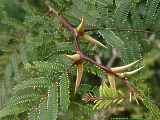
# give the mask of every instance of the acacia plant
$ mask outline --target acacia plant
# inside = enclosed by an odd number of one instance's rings
[[[78,107],[82,106],[88,112],[86,109],[93,108],[92,112],[101,109],[107,109],[117,106],[122,106],[129,102],[129,104],[139,104],[149,111],[150,117],[155,120],[160,119],[160,110],[146,94],[146,87],[142,76],[143,68],[145,69],[143,62],[143,57],[149,50],[150,46],[147,40],[150,35],[159,35],[160,15],[160,0],[38,0],[17,0],[13,1],[9,0],[2,0],[0,7],[2,12],[0,22],[4,29],[0,32],[3,45],[3,55],[2,60],[6,61],[5,66],[4,84],[11,89],[3,88],[6,101],[0,112],[0,118],[6,120],[10,119],[17,120],[23,119],[34,120],[49,120],[64,119],[63,116],[65,113],[74,116],[67,119],[77,119],[73,108],[75,105],[78,112]],[[114,61],[112,60],[110,64],[106,65],[106,60],[114,57],[108,55],[116,48],[119,61],[117,65],[111,66]],[[95,86],[91,81],[97,82]],[[15,15],[16,12],[20,15]],[[81,119],[88,119],[86,118],[78,118]]]

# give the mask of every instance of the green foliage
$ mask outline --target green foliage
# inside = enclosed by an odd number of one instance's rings
[[[108,107],[112,105],[113,104],[119,103],[118,104],[122,102],[124,99],[122,95],[121,96],[121,92],[117,91],[114,89],[110,87],[108,87],[108,85],[104,82],[103,82],[99,89],[100,99],[98,100],[96,100],[96,105],[95,103],[94,110],[95,108],[99,109],[103,109]]]
[[[92,107],[100,109],[104,109],[118,104],[123,106],[122,102],[124,99],[124,93],[128,90],[116,79],[118,86],[123,92],[115,91],[107,85],[108,80],[104,82],[99,82],[106,78],[106,73],[105,73],[95,65],[84,62],[84,75],[82,79],[82,84],[83,84],[77,94],[74,94],[75,79],[76,73],[72,64],[63,54],[75,54],[74,41],[73,35],[61,26],[58,19],[54,16],[49,17],[47,9],[43,0],[1,0],[0,3],[0,72],[0,119],[5,120],[18,120],[22,119],[35,120],[47,120],[66,119],[81,120],[92,119],[94,111]],[[49,0],[49,4],[56,9],[59,13],[63,15],[76,27],[80,22],[79,17],[84,16],[85,23],[85,27],[97,29],[97,31],[90,31],[89,34],[105,45],[108,49],[99,48],[95,45],[89,44],[80,39],[81,51],[82,51],[93,58],[99,57],[101,63],[107,66],[107,62],[112,58],[112,49],[114,48],[118,51],[117,60],[111,67],[117,65],[124,65],[142,58],[148,53],[150,49],[155,49],[159,51],[158,43],[159,45],[160,7],[160,0]],[[142,103],[149,112],[142,111],[142,114],[146,114],[154,120],[160,119],[159,111],[159,107],[155,105],[151,98],[144,95]],[[133,81],[129,80],[129,84],[133,85],[137,85],[137,88],[148,85],[147,79],[153,79],[149,77],[150,69],[148,74],[146,71],[144,79],[142,74],[140,74],[133,76]],[[95,101],[94,105],[92,104],[87,104],[81,101],[82,96],[87,91],[93,91],[96,96],[98,91],[100,100]],[[69,66],[73,68],[72,70],[68,71]],[[142,62],[137,66],[142,66]],[[100,84],[99,91],[97,89]],[[152,54],[158,54],[158,52]]]
[[[0,113],[1,117],[0,115],[1,118],[8,115],[15,115],[25,111],[29,109],[33,103],[33,101],[34,101],[40,97],[39,94],[35,93],[29,93],[31,94],[27,94],[15,96],[12,97],[4,109],[2,109]]]
[[[34,78],[30,80],[24,81],[20,84],[16,85],[13,89],[15,93],[21,90],[23,90],[29,88],[48,88],[48,86],[51,86],[51,81],[48,79],[44,77],[40,77],[38,78]]]
[[[70,85],[69,80],[67,75],[64,73],[59,77],[60,81],[60,106],[63,112],[64,110],[66,112],[68,110],[69,102],[70,102],[69,97],[70,89],[69,91]]]
[[[57,87],[55,84],[53,88],[52,86],[52,88],[48,90],[48,95],[47,106],[47,110],[49,110],[45,113],[48,113],[44,115],[46,115],[48,120],[56,120],[58,111],[58,94]]]
[[[159,4],[160,1],[158,0],[151,0],[153,1],[148,0],[146,6],[146,10],[147,10],[146,14],[146,18],[145,23],[146,24],[152,28],[152,25],[156,24],[154,23],[156,20],[158,16],[159,18],[159,8],[160,10],[159,6],[158,8]]]
[[[151,118],[157,120],[160,118],[160,110],[153,102],[150,98],[146,97],[144,97],[144,101],[143,102],[146,107],[149,111]]]

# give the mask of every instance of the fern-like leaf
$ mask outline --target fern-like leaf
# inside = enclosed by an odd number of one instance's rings
[[[158,106],[155,105],[151,99],[146,96],[144,96],[143,101],[143,103],[145,106],[149,111],[149,113],[150,113],[153,120],[159,120],[160,118],[160,108],[159,110]]]
[[[45,99],[41,104],[40,102],[39,111],[40,109],[39,115],[39,119],[42,120],[48,120],[48,116],[46,116],[47,114],[47,103]]]
[[[112,48],[116,48],[119,49],[124,47],[124,43],[123,40],[112,31],[106,30],[102,30],[104,31],[100,31],[100,32],[105,40],[106,40],[106,42],[108,45],[114,47]]]
[[[64,72],[59,78],[60,82],[60,106],[61,110],[66,112],[68,110],[69,102],[70,102],[69,97],[70,90],[69,89],[69,82],[70,84],[68,77]]]
[[[38,78],[34,78],[30,80],[24,81],[21,83],[15,86],[13,90],[14,90],[15,93],[21,90],[23,90],[27,88],[49,88],[47,87],[51,86],[51,80],[45,77],[40,77]]]
[[[39,112],[37,108],[35,108],[30,112],[28,114],[28,120],[39,120]]]
[[[115,20],[117,27],[122,28],[123,28],[126,27],[124,28],[129,27],[128,21],[128,17],[131,5],[131,1],[129,0],[116,0],[117,6],[117,7],[115,11]]]
[[[58,109],[58,88],[56,84],[54,86],[53,84],[53,88],[52,86],[48,91],[48,95],[47,106],[48,120],[56,120],[57,119]]]
[[[40,95],[37,93],[33,93],[29,94],[21,95],[17,96],[13,96],[10,100],[6,106],[6,107],[3,108],[0,112],[0,118],[4,117],[8,115],[15,115],[19,113],[21,113],[30,109],[32,105],[31,103],[32,103],[40,98]]]
[[[158,12],[157,13],[160,2],[160,0],[147,0],[146,8],[147,12],[146,15],[145,24],[150,27],[153,27],[150,25],[153,25],[155,21],[158,16],[157,14]]]
[[[118,104],[122,102],[124,100],[120,92],[115,90],[116,89],[114,89],[110,87],[108,87],[108,86],[105,82],[104,80],[99,89],[99,95],[100,93],[99,99],[98,97],[96,101],[95,99],[95,104],[93,108],[94,109],[102,109],[106,108],[114,103],[115,105],[115,103]]]

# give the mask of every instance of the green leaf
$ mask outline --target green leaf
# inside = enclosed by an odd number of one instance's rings
[[[60,106],[61,110],[66,112],[68,110],[69,102],[70,104],[69,95],[70,91],[69,87],[70,83],[68,77],[64,72],[59,78],[60,82]]]
[[[145,22],[146,26],[152,27],[152,26],[156,20],[156,19],[158,16],[157,12],[158,14],[157,10],[158,12],[158,8],[160,1],[160,0],[150,0],[152,1],[148,0],[147,0],[146,9],[147,10]]]
[[[108,45],[113,47],[114,48],[118,48],[116,49],[121,50],[121,48],[123,48],[125,44],[124,43],[122,39],[112,31],[105,29],[107,30],[101,30],[100,32],[105,40],[106,40],[106,42]]]
[[[116,0],[117,2],[117,6],[115,12],[115,17],[114,15],[117,27],[122,28],[130,27],[129,26],[128,21],[128,17],[131,6],[131,0]]]
[[[9,115],[16,115],[23,112],[27,110],[28,107],[25,105],[21,106],[23,105],[20,106],[15,105],[11,106],[8,106],[4,108],[0,111],[0,119]]]
[[[149,111],[149,113],[150,113],[153,120],[159,120],[160,118],[160,110],[157,105],[156,106],[153,102],[153,100],[152,100],[146,96],[144,96],[143,99],[143,103],[145,106]]]
[[[39,111],[40,109],[39,116],[40,119],[38,120],[48,120],[48,118],[47,114],[48,116],[47,111],[47,101],[45,99],[41,104],[40,102]]]
[[[58,109],[58,88],[56,84],[54,84],[53,87],[52,87],[48,90],[48,94],[47,107],[47,111],[48,119],[45,120],[56,120],[57,119]]]
[[[101,84],[101,85],[99,89],[100,96],[103,97],[110,98],[118,96],[118,92],[114,89],[109,87],[108,86],[105,81]]]
[[[22,82],[16,85],[13,90],[14,90],[15,93],[21,90],[23,90],[27,88],[49,88],[47,87],[51,86],[51,80],[45,77],[38,77],[40,78],[35,78],[25,81]]]
[[[39,112],[37,108],[34,109],[30,112],[28,114],[28,120],[39,120]]]

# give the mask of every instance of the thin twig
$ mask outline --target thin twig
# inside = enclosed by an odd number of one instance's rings
[[[97,28],[85,29],[85,32],[93,31],[102,30],[108,30],[117,31],[121,31],[134,32],[138,32],[149,33],[160,32],[158,31],[152,31],[154,32],[140,29],[131,29],[117,28],[107,28],[103,27],[105,28]]]
[[[113,47],[112,52],[112,56],[108,63],[107,64],[108,68],[109,66],[110,68],[116,59],[118,55],[118,53],[115,47],[114,49]]]
[[[99,54],[96,54],[98,55],[94,55],[96,56],[94,57],[97,63],[102,64]]]
[[[112,71],[109,67],[103,65],[98,63],[94,60],[90,58],[83,53],[82,52],[80,49],[79,36],[80,38],[80,36],[75,27],[65,18],[61,15],[53,8],[45,2],[45,5],[48,7],[50,15],[56,15],[62,25],[72,33],[75,39],[75,44],[76,52],[81,56],[81,60],[82,59],[96,65],[103,70],[108,74],[111,74],[117,77],[118,78],[120,78],[125,84],[128,88],[130,90],[133,88],[129,85],[128,80],[128,78],[124,77],[121,76]]]
[[[111,74],[121,79],[124,79],[124,77],[122,77],[111,70],[110,68],[98,63],[94,60],[85,55],[84,53],[80,52],[80,55],[82,59],[87,61],[91,63],[96,65],[107,73]]]

